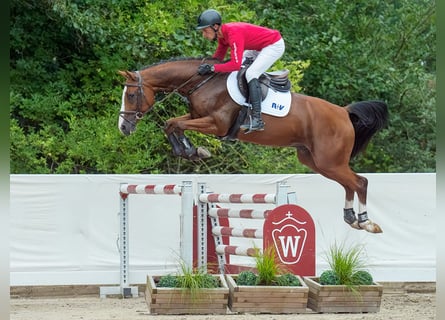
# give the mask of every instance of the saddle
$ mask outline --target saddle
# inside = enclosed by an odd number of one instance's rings
[[[275,91],[284,92],[288,92],[291,88],[291,84],[288,78],[289,70],[278,70],[280,71],[269,72],[265,72],[260,76],[259,81],[261,87],[262,97],[262,101],[264,101],[270,89]],[[236,137],[242,123],[244,123],[247,117],[248,108],[241,108],[237,117],[225,136],[219,137],[221,140],[228,141],[237,141]],[[237,75],[237,82],[239,90],[244,97],[248,100],[249,93],[247,81],[245,77],[245,73],[247,69],[253,61],[252,59],[246,59]]]
[[[279,71],[268,72],[264,72],[259,78],[259,82],[261,87],[262,95],[262,101],[266,98],[269,88],[281,92],[288,92],[291,88],[291,84],[288,78],[289,70],[277,70]],[[247,81],[245,77],[245,73],[247,69],[254,60],[246,59],[237,75],[237,80],[239,89],[242,94],[246,97],[248,97],[248,86]]]

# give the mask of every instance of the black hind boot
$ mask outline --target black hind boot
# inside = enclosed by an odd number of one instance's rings
[[[248,83],[249,91],[249,97],[252,108],[251,112],[251,116],[250,123],[241,125],[240,128],[247,131],[244,133],[248,133],[252,131],[264,131],[264,123],[261,116],[261,88],[258,79],[254,78]]]

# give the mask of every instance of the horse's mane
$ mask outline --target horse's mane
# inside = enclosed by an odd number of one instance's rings
[[[211,60],[215,60],[214,58],[210,57],[174,57],[169,59],[160,61],[147,66],[142,67],[140,70],[144,70],[155,66],[170,62],[183,61],[193,61],[200,60],[200,61],[204,60],[208,61]]]

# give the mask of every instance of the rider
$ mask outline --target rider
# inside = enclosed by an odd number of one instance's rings
[[[209,64],[203,64],[199,66],[198,71],[199,75],[203,75],[215,72],[230,72],[240,70],[243,59],[243,55],[245,51],[254,51],[258,52],[257,58],[253,62],[247,69],[245,74],[249,90],[249,97],[252,108],[252,120],[250,124],[241,125],[242,130],[248,130],[246,133],[253,131],[260,131],[264,130],[264,123],[261,117],[261,90],[258,79],[262,73],[266,71],[283,55],[285,48],[284,41],[279,31],[260,26],[242,22],[234,22],[222,24],[222,19],[220,14],[216,10],[208,9],[201,13],[198,19],[197,30],[202,30],[202,33],[205,38],[212,41],[218,41],[218,45],[212,58],[223,60],[230,47],[230,60],[225,63],[211,65]]]

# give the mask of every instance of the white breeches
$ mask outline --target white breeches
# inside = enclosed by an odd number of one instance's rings
[[[261,74],[267,71],[283,54],[285,50],[285,44],[283,39],[280,40],[271,45],[264,48],[260,51],[246,50],[243,55],[244,58],[251,57],[255,59],[251,65],[247,68],[245,75],[248,83],[255,78],[259,78]]]

